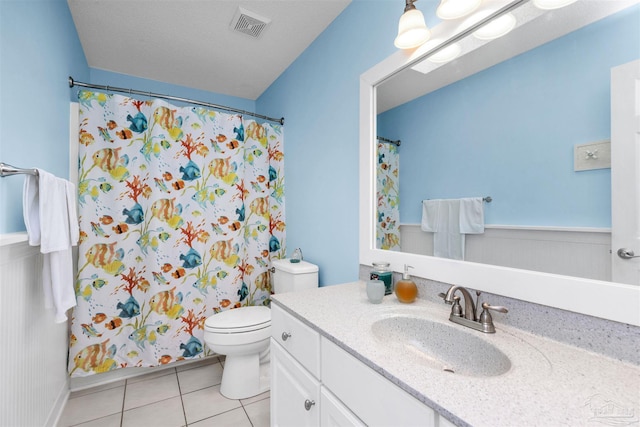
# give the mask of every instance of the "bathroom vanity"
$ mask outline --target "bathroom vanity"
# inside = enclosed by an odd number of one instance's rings
[[[425,420],[419,424],[431,426],[435,425],[446,426],[450,424],[445,420],[439,424],[435,424],[438,415],[431,409],[342,349],[319,332],[275,303],[272,307],[272,330],[271,353],[272,380],[271,393],[271,426],[309,426],[346,425],[358,426],[373,425],[412,425],[417,420]],[[388,405],[394,409],[388,411]]]
[[[367,299],[363,281],[294,293],[274,295],[272,304],[271,373],[271,425],[276,426],[299,425],[348,425],[439,426],[462,425],[584,425],[616,422],[637,423],[640,416],[640,367],[581,349],[504,325],[495,316],[496,334],[485,334],[448,321],[450,306],[421,299],[412,304],[400,304],[393,294],[385,297],[382,304],[371,304]]]

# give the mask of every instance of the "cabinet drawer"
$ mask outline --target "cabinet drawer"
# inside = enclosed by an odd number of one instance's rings
[[[271,427],[312,427],[320,425],[320,385],[318,380],[311,375],[297,362],[272,338],[271,343],[271,352],[270,356],[271,362]]]
[[[285,349],[312,374],[317,378],[320,378],[320,334],[312,329],[285,311],[276,304],[272,304],[271,311],[271,324],[272,338],[277,342]]]
[[[430,427],[435,425],[437,415],[435,411],[416,399],[400,388],[330,341],[323,337],[321,343],[322,377],[321,382],[360,419],[369,426],[423,426]]]

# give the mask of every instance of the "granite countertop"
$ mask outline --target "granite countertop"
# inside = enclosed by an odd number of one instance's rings
[[[299,292],[273,295],[273,302],[302,321],[382,375],[457,425],[488,426],[538,425],[543,426],[629,425],[638,423],[640,416],[640,367],[500,324],[499,313],[494,315],[497,333],[484,334],[448,321],[450,306],[420,299],[412,304],[400,304],[394,295],[386,296],[381,304],[372,304],[367,300],[364,282],[360,281]],[[373,333],[373,322],[399,314],[424,319],[458,329],[469,342],[479,339],[491,344],[510,359],[511,365],[505,373],[491,376],[479,376],[472,373],[450,373],[436,368],[417,352],[407,351]]]

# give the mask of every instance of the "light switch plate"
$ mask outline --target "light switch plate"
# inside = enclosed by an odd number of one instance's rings
[[[602,141],[575,145],[574,150],[574,171],[583,171],[588,170],[610,168],[611,166],[611,145],[610,140],[606,140]]]

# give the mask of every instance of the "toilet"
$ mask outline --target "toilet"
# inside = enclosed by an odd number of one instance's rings
[[[271,332],[271,313],[269,308],[264,306],[249,306],[230,310],[208,317],[205,322],[204,340],[207,346],[215,353],[226,356],[220,390],[221,394],[230,399],[243,399],[257,395],[270,389],[269,361],[269,347]],[[304,261],[292,264],[289,259],[272,260],[272,288],[274,293],[286,293],[318,287],[318,266]]]

